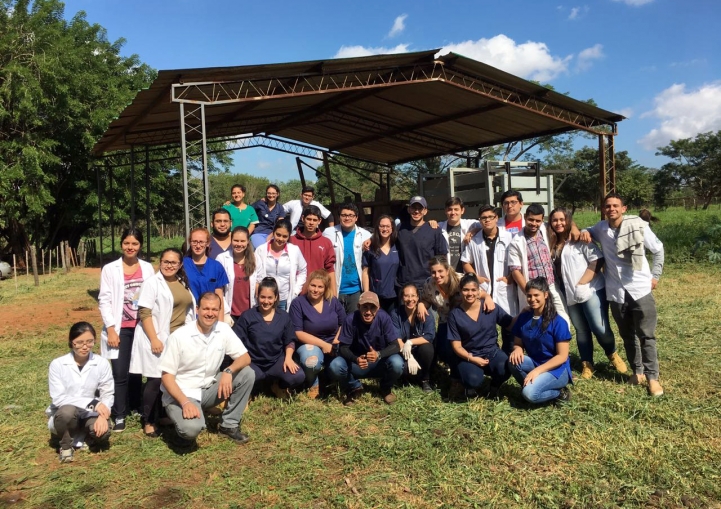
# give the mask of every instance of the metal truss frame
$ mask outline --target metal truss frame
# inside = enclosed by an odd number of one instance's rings
[[[408,84],[440,81],[459,87],[503,104],[522,109],[553,119],[575,128],[599,135],[607,133],[608,121],[569,110],[544,100],[542,96],[523,93],[480,78],[471,76],[457,70],[447,68],[441,59],[427,64],[418,63],[405,66],[350,72],[327,72],[312,76],[276,77],[250,80],[185,83],[179,83],[171,85],[171,101],[180,103],[209,105],[250,102],[286,97],[293,97],[348,90],[367,90]]]
[[[210,212],[209,187],[207,165],[207,147],[204,104],[194,105],[188,105],[180,103],[182,165],[186,239],[189,238],[190,232],[194,227],[205,227],[210,225]]]
[[[601,193],[600,200],[602,218],[604,216],[603,207],[604,197],[609,193],[616,192],[616,174],[615,157],[614,136],[610,134],[603,134],[598,136],[599,144],[599,169],[600,189]]]

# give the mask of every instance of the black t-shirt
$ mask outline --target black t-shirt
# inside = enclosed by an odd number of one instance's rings
[[[446,225],[446,229],[448,236],[448,251],[450,254],[450,266],[457,272],[463,273],[461,261],[460,260],[462,252],[462,238],[461,225],[459,224],[455,226]]]
[[[409,224],[402,225],[399,229],[396,245],[400,260],[400,267],[398,273],[398,283],[400,287],[412,282],[417,288],[421,288],[423,284],[430,275],[427,262],[433,257],[439,255],[444,255],[448,253],[448,247],[440,228],[433,229],[428,223],[424,224],[417,228]]]

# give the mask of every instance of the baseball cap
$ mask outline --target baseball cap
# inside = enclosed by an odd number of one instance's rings
[[[425,198],[421,196],[415,196],[411,198],[409,202],[409,206],[410,206],[417,203],[422,204],[423,208],[427,208],[427,203]]]
[[[369,291],[367,291],[362,293],[359,299],[359,306],[365,304],[374,304],[378,308],[380,308],[379,299],[376,293]]]

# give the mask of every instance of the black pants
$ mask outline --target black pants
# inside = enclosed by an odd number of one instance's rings
[[[143,423],[155,425],[158,419],[161,406],[161,378],[157,378],[147,377],[143,393],[142,415]]]
[[[115,397],[111,412],[114,418],[123,418],[128,415],[130,410],[136,409],[140,408],[142,384],[142,376],[138,374],[130,374],[129,370],[134,334],[134,328],[122,328],[119,333],[120,341],[118,358],[111,360],[111,366],[115,387]]]
[[[393,315],[394,311],[397,307],[397,298],[395,297],[386,298],[382,297],[379,297],[380,308],[387,312],[391,316]]]
[[[84,427],[88,436],[92,439],[98,441],[106,440],[110,434],[110,429],[102,437],[97,437],[94,430],[94,424],[98,417],[93,417],[85,419],[80,419],[79,416],[83,409],[70,405],[63,405],[56,411],[53,421],[56,433],[60,440],[60,449],[68,449],[72,448],[73,442],[73,435],[82,427]]]
[[[419,377],[423,381],[430,381],[430,376],[435,354],[435,349],[431,342],[412,347],[412,354],[420,366],[420,370],[416,377]],[[409,377],[407,361],[404,367],[404,375]]]

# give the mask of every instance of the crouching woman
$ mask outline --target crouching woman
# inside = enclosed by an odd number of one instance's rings
[[[73,461],[73,445],[88,438],[88,445],[102,445],[108,441],[110,435],[108,421],[114,400],[114,383],[110,363],[105,359],[91,352],[96,339],[96,332],[91,324],[84,322],[77,322],[70,328],[68,344],[71,352],[52,361],[49,368],[49,390],[51,398],[51,406],[45,411],[49,417],[48,426],[54,437],[60,441],[59,458],[62,463]]]
[[[515,343],[509,359],[512,367],[514,377],[522,387],[522,395],[528,402],[536,404],[551,401],[562,403],[568,402],[571,396],[566,386],[572,382],[569,358],[569,346],[571,335],[567,322],[559,316],[550,297],[549,286],[544,276],[530,280],[526,285],[526,298],[530,311],[524,311],[519,315],[513,328]]]

